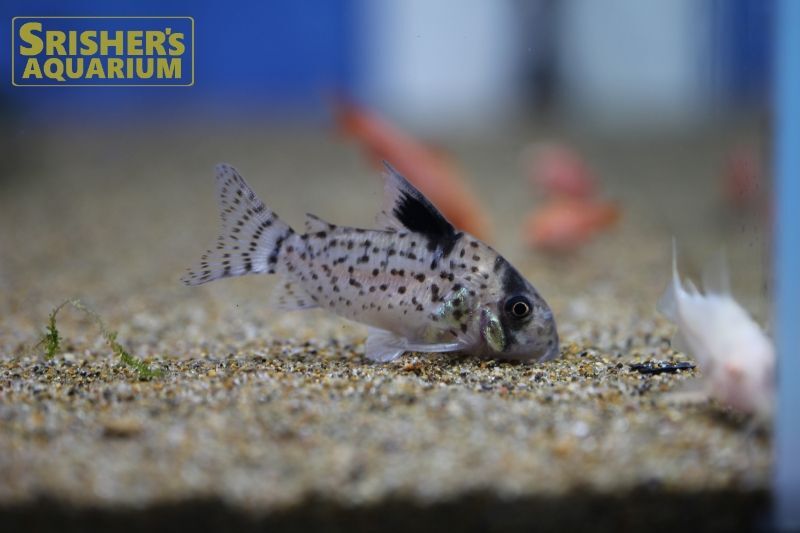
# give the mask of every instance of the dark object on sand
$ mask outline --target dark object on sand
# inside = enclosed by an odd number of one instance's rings
[[[629,365],[631,369],[639,372],[643,374],[675,373],[682,370],[690,370],[696,367],[695,363],[687,362],[681,362],[673,363],[665,361],[650,361],[643,363],[638,363]]]

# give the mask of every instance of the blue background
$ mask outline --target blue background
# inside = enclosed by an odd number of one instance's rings
[[[193,110],[202,105],[204,113],[249,113],[255,108],[310,116],[322,114],[328,94],[352,89],[354,68],[354,2],[350,0],[327,1],[311,0],[296,2],[289,0],[235,4],[166,1],[68,2],[48,0],[33,2],[0,2],[0,15],[7,22],[0,25],[0,42],[10,43],[11,19],[16,16],[192,16],[195,20],[195,83],[194,87],[102,88],[14,88],[7,77],[11,71],[11,57],[6,44],[0,54],[0,72],[7,83],[0,83],[0,99],[13,103],[17,111],[45,115],[78,113],[112,120],[121,114],[132,115],[146,109],[151,112]]]

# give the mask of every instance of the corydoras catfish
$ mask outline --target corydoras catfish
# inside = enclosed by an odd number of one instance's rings
[[[540,294],[512,265],[489,246],[454,227],[429,200],[386,162],[383,207],[377,218],[377,231],[334,225],[307,213],[305,233],[295,232],[261,201],[232,166],[218,164],[216,180],[222,230],[215,244],[181,280],[188,285],[197,285],[221,278],[253,274],[278,274],[280,278],[272,301],[280,309],[291,310],[321,307],[341,316],[370,326],[365,355],[374,361],[390,361],[409,351],[437,353],[459,351],[476,355],[521,360],[551,360],[560,354],[554,314]]]
[[[705,268],[703,279],[704,293],[700,292],[691,281],[682,283],[678,272],[675,245],[673,241],[672,279],[658,304],[658,309],[679,328],[673,344],[673,348],[694,356],[702,372],[702,381],[705,395],[742,412],[751,413],[766,421],[770,418],[774,407],[776,358],[773,344],[754,320],[732,297],[727,269],[723,256]]]

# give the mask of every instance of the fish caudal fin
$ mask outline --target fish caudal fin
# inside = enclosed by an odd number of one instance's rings
[[[295,233],[292,229],[278,218],[274,212],[265,206],[234,168],[226,164],[219,164],[216,168],[216,178],[217,196],[222,224],[220,235],[212,248],[202,255],[200,261],[181,278],[186,285],[198,285],[222,278],[239,276],[248,274],[275,273],[277,268],[279,255],[283,242]]]
[[[672,278],[670,282],[659,300],[657,306],[657,310],[668,318],[670,321],[675,322],[677,318],[677,299],[682,291],[682,287],[678,271],[677,264],[676,242],[673,237],[672,248]]]

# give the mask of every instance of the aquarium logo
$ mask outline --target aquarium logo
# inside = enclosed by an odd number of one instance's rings
[[[17,86],[46,86],[50,87],[69,86],[192,86],[194,82],[194,20],[190,17],[13,17],[12,22],[12,85]]]

